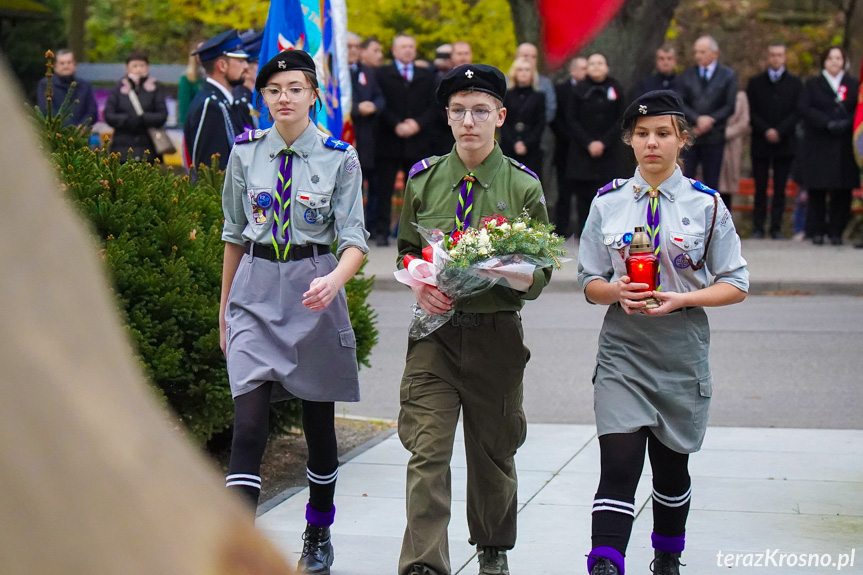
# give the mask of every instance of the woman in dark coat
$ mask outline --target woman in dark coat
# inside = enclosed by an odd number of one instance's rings
[[[612,179],[623,176],[620,155],[620,122],[626,107],[623,88],[617,81],[608,76],[608,66],[606,56],[595,52],[588,59],[587,77],[576,85],[566,111],[566,127],[571,137],[567,161],[567,186],[562,186],[559,194],[555,223],[559,234],[567,233],[569,225],[570,199],[572,194],[576,195],[577,218],[576,234],[580,236],[589,211],[591,202],[599,188]]]
[[[801,96],[799,106],[805,133],[798,158],[799,164],[798,182],[809,191],[807,225],[807,232],[814,244],[820,245],[824,243],[824,234],[828,235],[833,246],[843,244],[842,236],[851,215],[852,190],[860,186],[860,173],[854,157],[852,144],[853,120],[858,101],[859,81],[844,72],[847,57],[840,47],[832,47],[822,55],[822,73],[806,81]],[[829,214],[826,206],[828,195],[830,199]]]
[[[545,114],[546,102],[545,95],[539,91],[539,76],[532,62],[524,58],[518,58],[509,70],[509,88],[502,103],[507,110],[507,120],[500,129],[499,143],[504,154],[522,163],[539,175],[542,165],[542,152],[540,144],[545,126]]]
[[[149,159],[163,159],[154,153],[154,145],[148,133],[148,128],[160,128],[165,124],[167,117],[167,110],[164,93],[156,81],[148,76],[149,64],[147,54],[134,50],[126,59],[126,74],[111,91],[104,110],[105,121],[115,130],[111,140],[110,151],[119,153],[123,162],[132,159],[142,159],[145,151],[149,150]],[[137,112],[130,96],[134,90],[144,115]]]

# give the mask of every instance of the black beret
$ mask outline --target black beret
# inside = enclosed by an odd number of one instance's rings
[[[681,99],[676,93],[670,90],[654,90],[646,93],[635,100],[630,104],[624,113],[623,118],[622,127],[626,130],[635,122],[638,117],[670,115],[685,116]]]
[[[457,67],[446,74],[442,79],[436,94],[437,101],[444,106],[448,105],[449,98],[452,94],[464,91],[477,91],[490,94],[502,102],[507,88],[505,76],[500,70],[490,65],[478,64],[466,64]]]
[[[270,77],[276,73],[295,70],[316,73],[316,69],[314,61],[307,52],[300,50],[284,50],[276,55],[260,68],[255,83],[255,89],[259,92],[267,83]]]

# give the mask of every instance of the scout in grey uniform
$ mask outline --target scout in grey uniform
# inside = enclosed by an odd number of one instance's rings
[[[684,177],[676,161],[690,134],[678,96],[670,91],[653,91],[631,103],[624,116],[624,141],[632,147],[639,165],[633,178],[614,181],[601,189],[592,204],[579,247],[579,280],[590,303],[609,305],[600,336],[594,381],[596,417],[601,455],[601,476],[592,511],[592,549],[588,557],[588,571],[593,575],[616,575],[624,572],[624,557],[635,515],[634,496],[644,461],[646,445],[653,472],[653,573],[665,575],[678,575],[691,494],[687,455],[700,449],[705,431],[712,385],[708,354],[710,334],[704,307],[742,302],[748,289],[748,273],[731,216],[714,190]],[[646,291],[648,284],[632,283],[626,274],[625,259],[635,226],[646,226],[660,265],[657,291]],[[649,310],[644,300],[652,295],[660,306]]]
[[[516,540],[517,485],[514,455],[527,436],[523,404],[523,374],[530,352],[524,347],[520,313],[525,300],[537,298],[550,279],[551,271],[535,270],[532,286],[524,293],[499,285],[475,297],[457,300],[454,318],[430,335],[409,343],[400,393],[399,437],[411,454],[407,472],[407,522],[398,569],[399,575],[447,575],[451,574],[447,532],[451,509],[450,463],[459,415],[463,408],[464,435],[467,466],[467,514],[471,542],[478,546],[479,573],[508,575],[506,551],[513,548]],[[451,154],[422,160],[410,170],[398,233],[399,263],[405,255],[419,256],[425,244],[413,223],[450,232],[458,219],[460,225],[478,227],[482,217],[498,214],[514,220],[526,209],[532,219],[548,222],[541,184],[535,175],[518,162],[504,156],[494,138],[494,128],[502,126],[507,112],[502,106],[507,81],[498,69],[480,64],[458,66],[443,77],[437,92],[438,104],[447,107],[447,115],[456,143]],[[453,306],[449,298],[435,287],[414,288],[417,304],[430,315],[445,312]]]
[[[235,411],[232,452],[226,484],[247,496],[256,507],[260,491],[260,465],[268,433],[269,402],[295,397],[302,400],[304,429],[309,452],[307,471],[310,489],[304,547],[298,568],[301,573],[328,574],[334,558],[329,532],[335,513],[333,499],[338,466],[334,421],[334,401],[359,401],[355,336],[348,315],[344,285],[356,272],[368,247],[363,221],[361,187],[362,177],[356,150],[318,130],[308,115],[318,102],[315,66],[310,56],[299,50],[282,52],[261,68],[255,87],[267,105],[275,125],[270,131],[249,131],[238,137],[229,159],[223,194],[225,255],[220,320],[221,342],[226,358]],[[330,244],[338,240],[339,261],[330,253]]]

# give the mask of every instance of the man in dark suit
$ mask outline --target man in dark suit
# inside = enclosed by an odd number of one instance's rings
[[[557,188],[557,197],[555,206],[559,205],[559,200],[562,194],[572,194],[572,190],[568,189],[566,177],[567,158],[570,135],[566,126],[566,111],[576,85],[586,77],[587,71],[587,59],[583,57],[576,57],[571,60],[568,69],[570,77],[555,85],[557,108],[554,119],[549,125],[555,137],[555,147],[553,160],[556,166]],[[571,205],[568,201],[565,205]]]
[[[218,165],[221,170],[225,170],[235,137],[243,133],[244,103],[234,100],[232,89],[243,84],[248,70],[247,54],[242,48],[244,43],[236,30],[229,30],[203,43],[193,54],[197,54],[207,75],[206,81],[190,104],[184,126],[186,157],[189,167],[192,172],[202,163],[209,165],[213,154],[219,154]]]
[[[392,194],[397,174],[401,169],[406,175],[412,165],[428,156],[430,151],[430,140],[428,136],[435,118],[434,91],[434,76],[430,70],[414,65],[416,54],[416,43],[413,37],[406,35],[397,35],[393,41],[392,50],[394,63],[377,69],[379,84],[387,105],[380,115],[380,126],[375,164],[379,178],[379,187],[377,191],[375,220],[377,230],[368,230],[376,236],[376,245],[383,246],[389,244]]]
[[[718,63],[719,48],[714,38],[710,36],[702,36],[694,43],[694,54],[696,65],[686,69],[679,77],[679,90],[687,120],[693,127],[693,131],[696,138],[694,145],[683,153],[686,177],[694,178],[699,164],[702,166],[702,181],[711,188],[718,189],[725,142],[725,131],[727,120],[734,112],[737,87],[737,79],[733,70]]]
[[[755,189],[753,220],[753,238],[763,238],[768,209],[767,200],[768,174],[772,163],[774,182],[769,234],[774,239],[781,239],[782,218],[785,208],[785,189],[796,148],[795,128],[799,118],[798,104],[802,88],[801,79],[786,70],[786,46],[780,42],[768,45],[767,55],[768,67],[766,71],[750,79],[747,88],[747,95],[750,106],[750,122],[752,127],[751,152]]]
[[[666,44],[657,49],[655,63],[656,73],[641,79],[638,83],[631,99],[633,100],[648,92],[656,90],[670,90],[679,92],[678,79],[676,72],[677,61],[676,54],[674,47],[669,44]]]
[[[368,50],[370,56],[380,52],[380,45],[376,38],[371,37],[362,42],[359,36],[349,32],[347,39],[349,64],[351,73],[353,102],[351,115],[354,129],[354,145],[357,150],[364,178],[368,184],[368,201],[366,209],[366,225],[368,229],[375,229],[375,201],[379,194],[375,191],[378,187],[375,166],[375,150],[379,116],[386,104],[377,80],[375,68],[363,61],[363,54]],[[376,51],[372,45],[376,45]]]

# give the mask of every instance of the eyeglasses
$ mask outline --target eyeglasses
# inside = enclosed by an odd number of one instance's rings
[[[453,108],[447,107],[448,117],[454,121],[463,121],[467,112],[470,112],[472,119],[476,122],[485,122],[493,111],[499,110],[502,108],[495,108],[491,109],[487,108],[476,108],[472,109],[457,107]]]
[[[312,90],[312,87],[291,86],[285,89],[268,86],[261,89],[261,93],[264,99],[268,103],[274,103],[278,101],[283,93],[287,95],[289,101],[297,101],[303,98],[305,90]]]

